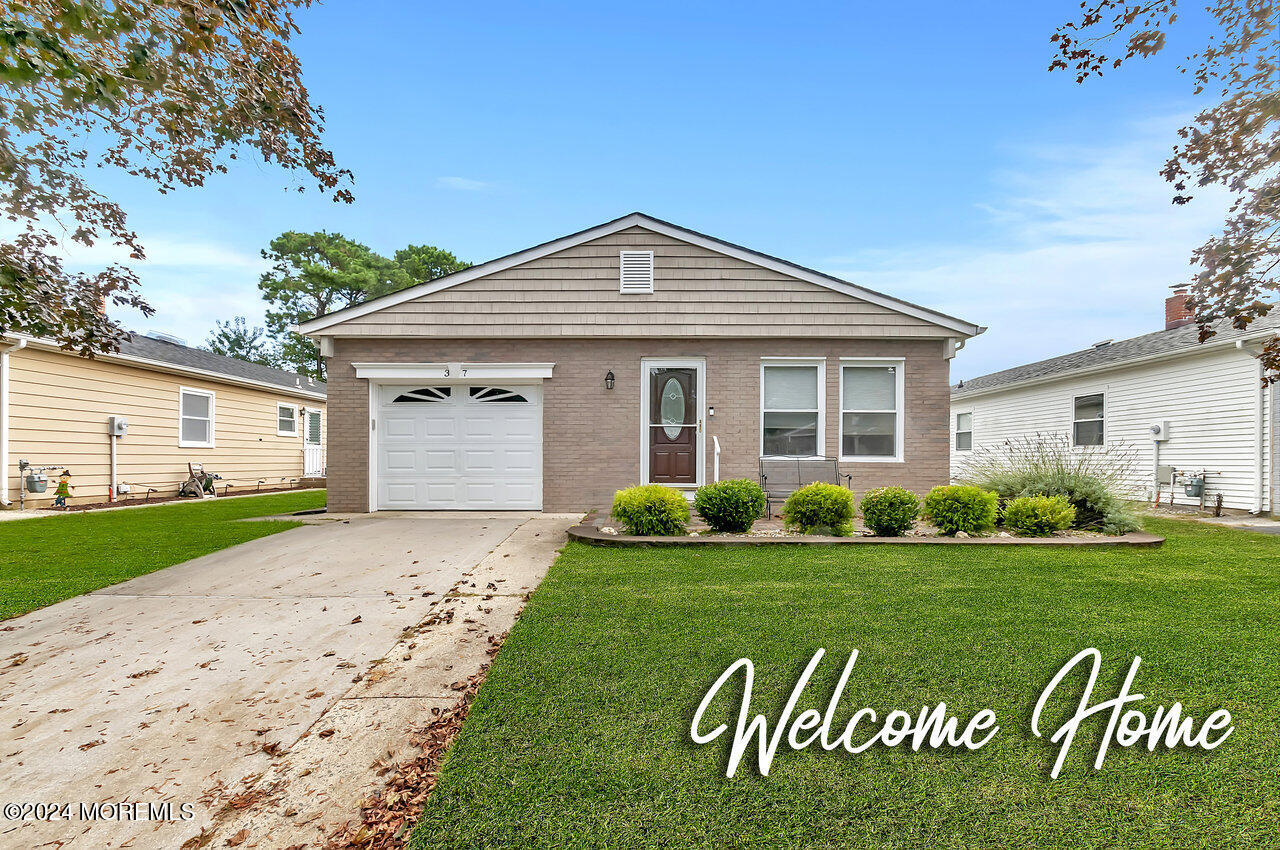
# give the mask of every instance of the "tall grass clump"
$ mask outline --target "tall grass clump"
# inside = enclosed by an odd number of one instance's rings
[[[957,475],[957,481],[997,493],[1002,504],[1021,497],[1065,497],[1076,510],[1073,527],[1118,535],[1138,530],[1142,527],[1124,498],[1138,461],[1138,451],[1124,444],[1093,447],[1074,447],[1068,434],[1039,434],[1016,438],[976,449]]]

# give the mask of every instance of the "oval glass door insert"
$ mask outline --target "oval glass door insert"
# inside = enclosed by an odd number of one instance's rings
[[[686,404],[685,394],[682,385],[675,377],[667,379],[663,387],[660,409],[660,424],[664,426],[664,433],[669,440],[675,440],[680,434],[680,426],[685,422]]]

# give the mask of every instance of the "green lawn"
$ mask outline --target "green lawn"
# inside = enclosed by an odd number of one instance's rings
[[[1221,847],[1280,845],[1280,538],[1186,522],[1150,521],[1148,528],[1170,539],[1155,550],[901,546],[610,549],[571,544],[556,562],[498,656],[415,831],[413,846],[610,845]],[[861,706],[912,711],[942,701],[965,718],[986,706],[997,713],[1002,731],[977,752],[875,748],[861,755],[782,747],[767,779],[745,762],[735,779],[725,779],[726,740],[694,747],[689,722],[708,685],[735,659],[747,655],[757,664],[753,710],[774,719],[801,669],[818,646],[829,652],[799,708],[823,708],[849,650],[862,650],[843,700],[839,725]],[[1076,651],[1098,646],[1105,662],[1094,700],[1113,697],[1134,655],[1144,658],[1133,690],[1147,695],[1146,708],[1181,701],[1199,720],[1219,706],[1231,710],[1236,732],[1213,753],[1112,748],[1101,771],[1091,769],[1103,723],[1089,721],[1074,744],[1060,779],[1047,778],[1058,748],[1030,734],[1030,711],[1051,677]],[[1055,729],[1084,688],[1077,674],[1048,717]],[[707,726],[736,718],[740,684],[719,700]]]
[[[0,522],[0,619],[10,618],[50,604],[244,542],[296,527],[299,523],[284,521],[235,522],[240,519],[324,507],[325,491],[306,491],[111,511],[76,513],[65,516]]]

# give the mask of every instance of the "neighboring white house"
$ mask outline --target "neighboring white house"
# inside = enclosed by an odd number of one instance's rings
[[[1175,504],[1198,505],[1201,500],[1185,496],[1185,479],[1205,472],[1206,505],[1213,505],[1220,493],[1224,508],[1270,513],[1275,505],[1278,444],[1271,426],[1280,396],[1264,385],[1258,355],[1264,342],[1280,330],[1280,315],[1265,316],[1242,331],[1225,326],[1205,343],[1198,343],[1198,330],[1185,306],[1186,290],[1178,287],[1166,303],[1166,330],[1126,340],[1100,342],[1088,349],[964,381],[953,387],[951,404],[952,474],[957,475],[975,450],[1009,439],[1038,433],[1069,434],[1074,446],[1129,444],[1141,457],[1132,481],[1134,496],[1149,499],[1159,487],[1166,504],[1171,490],[1170,473],[1176,471]]]

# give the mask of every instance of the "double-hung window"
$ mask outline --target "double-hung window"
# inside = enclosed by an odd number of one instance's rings
[[[972,412],[963,412],[955,414],[955,449],[958,451],[970,451],[972,448]]]
[[[277,436],[297,437],[298,433],[298,409],[294,404],[277,403]]]
[[[778,358],[762,361],[762,436],[761,455],[773,457],[817,457],[822,455],[823,435],[823,418],[822,407],[824,364],[823,359]]]
[[[1073,397],[1073,445],[1078,447],[1089,446],[1102,446],[1104,442],[1104,418],[1105,402],[1104,395],[1100,393]]]
[[[214,448],[215,396],[213,392],[182,387],[180,391],[179,447]]]
[[[903,460],[904,398],[903,375],[905,361],[889,359],[842,360],[840,393],[841,413],[841,461],[899,461]]]

